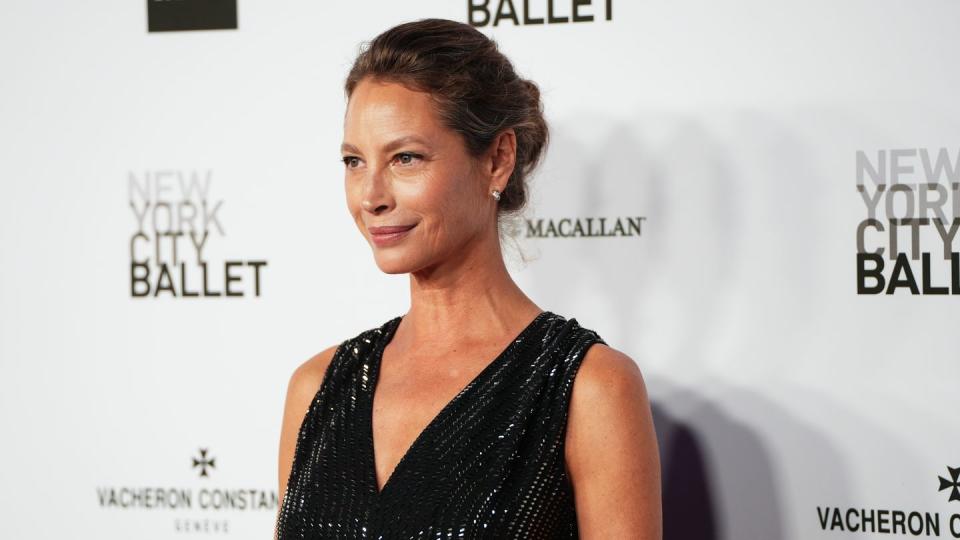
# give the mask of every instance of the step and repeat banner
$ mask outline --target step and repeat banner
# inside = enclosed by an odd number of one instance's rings
[[[409,278],[382,274],[347,212],[339,150],[345,106],[342,82],[361,44],[399,22],[434,16],[472,23],[497,41],[521,75],[539,84],[552,137],[545,161],[532,180],[532,203],[505,254],[515,279],[541,307],[576,319],[639,363],[652,398],[662,456],[665,538],[705,540],[960,538],[960,133],[959,4],[951,1],[833,0],[775,3],[746,0],[429,0],[409,1],[98,0],[91,2],[4,2],[0,9],[0,397],[0,537],[14,539],[270,538],[278,505],[277,448],[286,385],[294,368],[321,350],[406,311]]]

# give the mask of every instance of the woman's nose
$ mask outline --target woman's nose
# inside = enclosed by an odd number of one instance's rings
[[[384,207],[388,207],[391,200],[389,189],[389,184],[386,171],[381,167],[368,168],[368,173],[364,179],[362,193],[362,205],[365,210],[372,212],[380,211]]]

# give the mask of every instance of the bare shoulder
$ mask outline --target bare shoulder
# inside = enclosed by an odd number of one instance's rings
[[[645,382],[638,364],[628,355],[604,343],[594,343],[586,352],[574,380],[574,396],[579,392],[584,397],[589,397],[593,394],[598,395],[610,395],[607,399],[624,399],[643,402],[647,400]]]
[[[319,390],[326,372],[340,344],[336,344],[322,350],[305,361],[294,370],[288,382],[281,429],[279,447],[278,479],[279,493],[283,496],[292,466],[298,434],[302,423],[311,403]]]
[[[579,453],[592,454],[591,446],[603,442],[599,440],[606,430],[630,430],[645,429],[646,416],[650,409],[645,380],[637,363],[628,355],[603,343],[595,343],[587,350],[575,377],[570,399],[566,443],[566,453],[572,467],[581,462]]]
[[[565,457],[574,492],[581,538],[627,538],[658,539],[662,537],[659,451],[645,381],[639,366],[630,356],[603,343],[595,343],[586,352],[575,378],[571,395],[566,438]]]
[[[319,389],[325,374],[334,356],[339,344],[335,344],[317,353],[299,365],[293,372],[288,383],[288,397],[292,394],[294,398],[303,399],[308,393],[310,401]]]
[[[299,365],[293,372],[288,381],[284,411],[283,430],[281,434],[281,444],[295,438],[295,430],[299,430],[300,425],[307,410],[320,388],[327,370],[335,354],[339,344],[329,347],[317,353]]]

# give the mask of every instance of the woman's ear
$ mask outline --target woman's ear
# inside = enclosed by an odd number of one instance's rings
[[[488,158],[485,162],[485,173],[491,177],[492,188],[503,190],[514,170],[516,163],[516,149],[517,145],[515,132],[512,127],[500,133],[492,143]]]

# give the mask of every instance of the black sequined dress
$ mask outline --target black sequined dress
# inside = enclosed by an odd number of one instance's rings
[[[560,539],[579,538],[572,488],[565,466],[564,442],[570,395],[576,372],[589,346],[605,341],[595,332],[580,326],[576,320],[544,310],[525,329],[436,415],[402,457],[380,492],[377,488],[372,435],[372,403],[382,352],[401,320],[399,316],[341,343],[306,414],[298,436],[292,468],[276,527],[278,540],[307,539]]]

